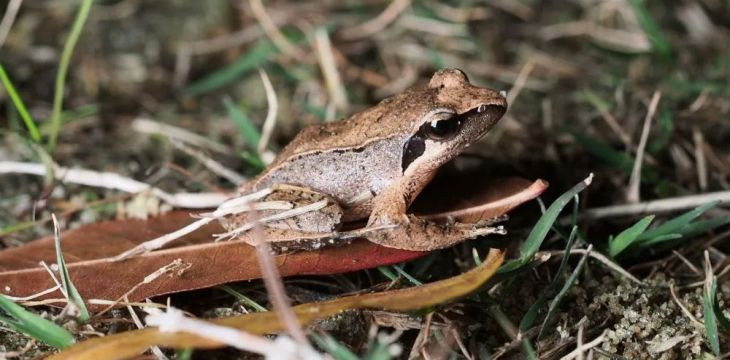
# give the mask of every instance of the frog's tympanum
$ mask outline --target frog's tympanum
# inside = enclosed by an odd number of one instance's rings
[[[327,207],[287,219],[268,223],[264,225],[265,238],[281,248],[309,249],[336,242],[343,225],[367,221],[364,228],[376,229],[364,235],[369,240],[388,247],[424,251],[445,247],[475,236],[496,232],[486,224],[438,223],[425,220],[407,212],[409,206],[434,176],[440,167],[483,137],[498,121],[507,109],[506,99],[496,91],[472,85],[462,70],[444,69],[436,72],[427,85],[411,88],[343,121],[311,126],[301,131],[264,172],[240,188],[239,193],[246,194],[266,188],[275,189],[265,200],[292,201],[297,207],[328,199]],[[230,230],[245,222],[251,221],[250,214],[240,214],[226,220],[224,225]],[[275,212],[259,211],[258,217],[263,218]]]

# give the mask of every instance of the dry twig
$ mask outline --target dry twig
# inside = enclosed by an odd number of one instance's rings
[[[22,3],[22,0],[10,0],[7,5],[5,13],[0,21],[0,47],[1,49],[11,29],[19,9]]]
[[[661,92],[655,91],[652,97],[647,114],[646,114],[639,144],[637,148],[635,160],[628,186],[626,201],[629,203],[638,203],[640,200],[640,193],[641,171],[643,160],[644,152],[647,142],[652,120],[656,111],[661,96]]]

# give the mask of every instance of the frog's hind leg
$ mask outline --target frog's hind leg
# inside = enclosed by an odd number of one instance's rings
[[[228,239],[232,238],[245,241],[253,245],[259,240],[251,230],[257,223],[261,223],[263,231],[263,240],[273,244],[278,242],[287,243],[291,242],[301,244],[310,243],[315,244],[318,239],[327,237],[338,231],[342,223],[343,209],[334,199],[322,193],[305,188],[288,185],[276,185],[271,188],[271,193],[251,204],[239,213],[229,216],[221,221],[227,232],[221,235],[221,239]]]

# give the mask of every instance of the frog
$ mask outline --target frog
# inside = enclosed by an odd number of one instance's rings
[[[499,121],[507,110],[507,101],[503,93],[487,88],[473,85],[463,71],[455,68],[445,68],[435,72],[426,84],[415,86],[399,94],[384,99],[374,106],[340,121],[314,125],[304,128],[257,177],[239,187],[238,194],[243,196],[269,189],[262,201],[288,202],[293,207],[321,204],[316,210],[263,224],[260,236],[284,251],[295,249],[313,249],[351,238],[344,229],[353,228],[352,224],[359,224],[360,231],[354,233],[382,246],[413,251],[432,251],[483,235],[504,232],[502,227],[492,227],[492,223],[471,224],[452,221],[436,222],[409,213],[408,208],[442,166],[484,137]],[[273,215],[277,210],[262,210],[254,214],[247,212],[230,216],[222,221],[225,228],[238,238],[253,244],[257,241],[250,232],[235,231],[244,224]]]

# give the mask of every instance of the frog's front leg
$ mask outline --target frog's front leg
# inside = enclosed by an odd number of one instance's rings
[[[503,227],[489,227],[489,223],[471,224],[449,222],[445,223],[439,223],[420,218],[414,215],[406,213],[408,205],[402,193],[396,188],[391,188],[380,194],[374,199],[374,206],[368,222],[368,227],[396,225],[390,228],[369,233],[365,236],[371,241],[387,247],[417,251],[429,251],[444,248],[478,236],[490,234],[505,234]]]

